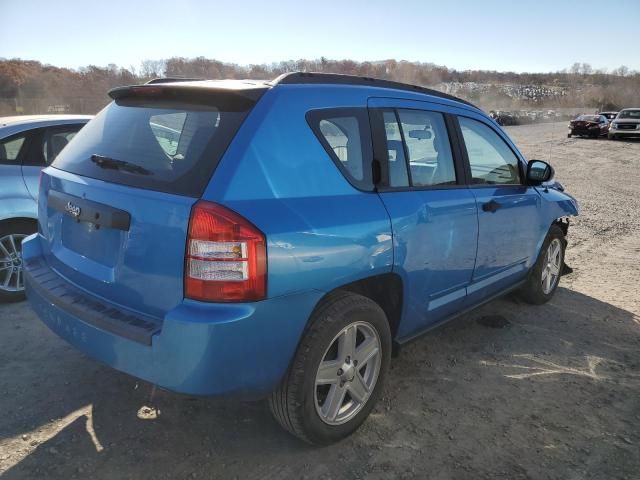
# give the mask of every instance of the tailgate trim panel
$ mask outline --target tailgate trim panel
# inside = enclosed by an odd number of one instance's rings
[[[50,190],[48,196],[48,205],[52,208],[62,213],[71,217],[78,222],[84,222],[94,224],[96,228],[105,227],[119,230],[128,231],[131,223],[131,217],[128,212],[113,207],[60,192],[54,190]]]

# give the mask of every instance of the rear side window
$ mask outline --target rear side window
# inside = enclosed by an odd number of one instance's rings
[[[394,111],[384,111],[383,116],[386,138],[386,146],[388,158],[389,172],[389,185],[392,187],[405,187],[409,185],[406,160],[403,147],[402,137],[396,115]]]
[[[310,126],[329,155],[352,185],[363,190],[373,190],[371,164],[372,155],[370,131],[367,110],[363,108],[345,108],[339,109],[316,110],[307,113],[307,119]]]
[[[53,167],[81,175],[114,183],[187,196],[199,197],[209,181],[214,169],[239,128],[242,122],[255,102],[229,94],[209,94],[198,103],[187,102],[176,99],[126,97],[115,100],[103,110],[79,132],[74,139],[53,162]]]
[[[70,125],[68,126],[48,129],[44,137],[43,146],[43,153],[44,165],[49,165],[74,137],[82,127],[82,125]]]
[[[11,164],[16,163],[16,162],[24,144],[25,144],[26,134],[21,134],[16,136],[10,137],[4,140],[0,140],[0,163]]]
[[[520,184],[518,158],[501,137],[490,128],[481,122],[464,117],[459,117],[459,122],[467,152],[471,170],[473,184]]]
[[[410,109],[382,110],[382,119],[384,123],[390,187],[436,187],[446,185],[453,185],[457,184],[453,155],[443,114],[438,112]]]

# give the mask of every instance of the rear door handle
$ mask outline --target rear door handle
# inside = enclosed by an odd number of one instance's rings
[[[483,211],[493,213],[503,206],[502,205],[494,200],[490,200],[492,201],[483,204],[482,207]]]

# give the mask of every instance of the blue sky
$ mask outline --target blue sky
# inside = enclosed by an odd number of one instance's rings
[[[595,68],[618,68],[621,64],[640,71],[640,1],[636,0],[533,0],[465,0],[433,1],[395,0],[343,1],[239,0],[234,1],[170,0],[0,0],[0,57],[19,57],[72,68],[90,64],[101,65],[139,66],[142,59],[203,56],[241,64],[264,63],[290,59],[327,57],[335,59],[376,60],[391,58],[434,63],[458,69],[488,69],[518,71],[553,71],[569,67],[575,62],[589,63]]]

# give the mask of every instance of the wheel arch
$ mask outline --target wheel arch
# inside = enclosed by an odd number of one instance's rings
[[[557,226],[561,229],[563,233],[565,238],[565,242],[566,242],[566,238],[568,235],[568,231],[570,223],[568,217],[560,217],[554,220],[553,220],[549,228],[550,229],[553,225]]]
[[[541,226],[541,233],[540,237],[535,244],[535,249],[532,253],[528,264],[528,268],[532,268],[535,264],[542,249],[544,242],[552,227],[555,226],[559,227],[562,231],[564,236],[564,244],[566,249],[567,243],[567,239],[570,222],[568,216],[564,215],[553,219],[545,226]]]
[[[12,223],[30,223],[36,226],[37,227],[38,218],[32,217],[20,216],[22,217],[12,217],[4,218],[0,219],[0,227]]]
[[[565,237],[565,242],[568,234],[570,217],[579,215],[579,207],[576,199],[563,191],[548,186],[536,187],[541,197],[541,202],[539,214],[539,228],[537,241],[533,244],[534,249],[531,253],[528,267],[531,267],[537,259],[543,244],[552,226],[556,225],[562,230]]]
[[[313,311],[315,312],[323,303],[329,297],[337,293],[344,292],[355,293],[371,299],[381,307],[385,314],[389,323],[392,338],[395,338],[401,320],[404,292],[403,282],[401,278],[397,273],[389,272],[368,277],[339,286],[330,291],[326,292],[318,302]]]
[[[0,223],[7,221],[20,220],[37,220],[38,214],[37,203],[30,197],[24,196],[20,197],[10,196],[3,196],[2,186],[0,186]]]

